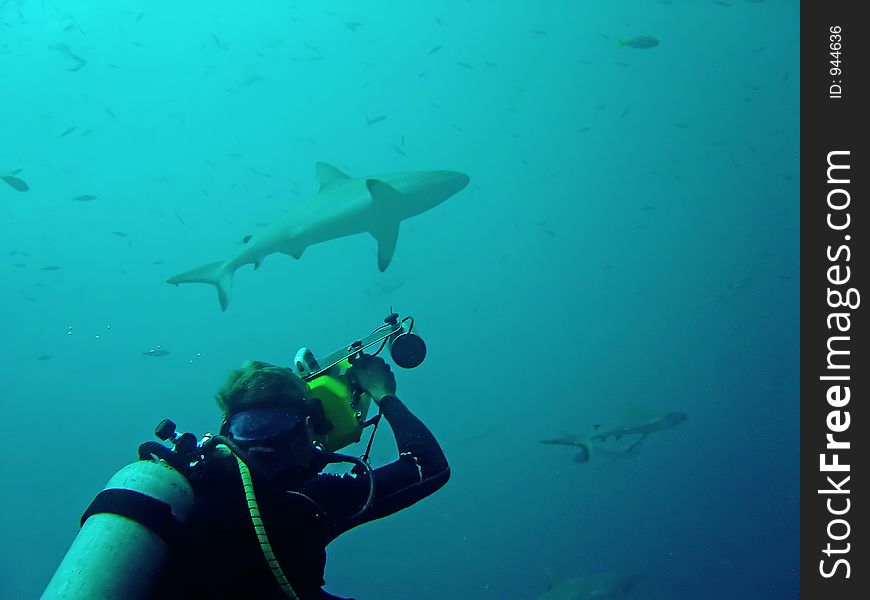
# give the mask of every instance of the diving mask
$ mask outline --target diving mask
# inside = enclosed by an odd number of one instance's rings
[[[238,412],[230,417],[227,426],[227,432],[232,439],[246,446],[257,445],[266,445],[279,439],[294,431],[302,420],[298,412],[290,408],[252,408]]]

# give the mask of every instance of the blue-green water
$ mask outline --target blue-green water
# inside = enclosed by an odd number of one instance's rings
[[[630,598],[780,599],[798,597],[798,2],[677,0],[522,2],[186,2],[0,0],[0,174],[28,183],[25,193],[0,180],[0,269],[3,275],[0,398],[3,407],[6,463],[0,505],[0,598],[36,598],[74,537],[82,510],[164,416],[197,433],[216,429],[220,416],[212,399],[226,372],[248,358],[286,364],[300,345],[325,353],[377,327],[391,306],[413,315],[430,351],[421,368],[397,373],[400,395],[441,440],[454,471],[447,486],[413,508],[345,535],[328,548],[327,590],[364,599],[538,598],[551,576],[574,577],[601,571],[642,574]],[[392,265],[379,274],[374,240],[364,234],[309,248],[301,260],[272,255],[259,270],[239,269],[226,313],[208,286],[169,286],[166,277],[237,251],[243,238],[316,190],[314,162],[329,161],[356,177],[403,170],[454,169],[470,174],[470,186],[440,206],[403,224]],[[574,463],[572,450],[538,443],[564,433],[589,434],[594,424],[618,416],[628,399],[643,408],[687,412],[687,423],[650,437],[629,460]],[[381,431],[375,445],[375,462],[392,460],[390,433]],[[644,34],[661,40],[655,48],[619,47],[618,41]],[[159,345],[168,356],[142,356]]]

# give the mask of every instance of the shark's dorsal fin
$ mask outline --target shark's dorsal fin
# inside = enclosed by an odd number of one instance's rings
[[[547,580],[548,586],[548,590],[553,588],[556,583],[557,583],[559,579],[559,575],[554,569],[550,567],[545,567],[545,573]]]
[[[380,271],[384,272],[389,265],[394,253],[399,230],[399,220],[390,218],[389,213],[392,207],[401,203],[401,193],[385,182],[375,179],[367,179],[366,185],[372,198],[375,211],[381,212],[383,218],[379,220],[378,225],[369,232],[378,241],[378,264]]]
[[[320,192],[331,186],[344,181],[351,180],[350,176],[329,163],[323,162],[317,162],[315,166],[317,178],[320,184]]]
[[[659,411],[639,407],[632,400],[625,400],[623,403],[622,418],[627,421],[639,421],[652,418],[659,417],[662,413]]]

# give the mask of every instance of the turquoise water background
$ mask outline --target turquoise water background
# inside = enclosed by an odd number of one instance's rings
[[[550,579],[607,571],[642,576],[628,598],[782,599],[798,597],[798,274],[799,4],[783,0],[332,2],[177,2],[0,0],[0,175],[15,175],[30,186],[24,193],[0,181],[0,320],[5,464],[0,505],[0,598],[36,598],[75,535],[82,510],[165,416],[197,434],[217,429],[221,418],[212,398],[228,370],[251,358],[286,364],[301,345],[323,354],[369,333],[391,309],[413,315],[430,353],[419,369],[397,372],[399,395],[439,438],[453,467],[449,485],[412,508],[349,533],[329,547],[327,590],[364,599],[538,598]],[[226,313],[208,286],[167,286],[168,276],[235,253],[242,239],[317,191],[313,163],[326,160],[356,177],[407,170],[454,169],[470,174],[470,186],[447,202],[403,224],[392,266],[379,273],[374,239],[362,234],[309,248],[301,260],[275,254],[259,270],[239,269]],[[539,444],[564,433],[584,434],[620,414],[627,400],[645,409],[687,412],[685,424],[653,436],[628,460],[575,463],[572,448]],[[381,430],[375,444],[375,463],[393,460],[391,434]],[[617,43],[641,35],[656,36],[659,46],[641,50]],[[142,355],[159,346],[168,356]]]

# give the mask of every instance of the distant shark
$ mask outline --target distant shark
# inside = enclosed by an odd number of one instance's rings
[[[627,598],[629,593],[633,590],[640,578],[637,574],[627,575],[615,573],[598,573],[573,578],[551,579],[548,590],[543,594],[539,596],[537,600],[618,600]]]
[[[454,171],[427,171],[405,172],[359,178],[353,178],[330,164],[317,162],[316,172],[320,185],[318,193],[297,203],[284,214],[260,232],[245,239],[246,245],[227,260],[213,262],[173,276],[166,281],[175,285],[186,283],[206,283],[216,286],[221,309],[225,311],[229,303],[233,273],[241,266],[251,264],[257,269],[265,257],[274,253],[284,253],[299,259],[308,246],[367,231],[378,242],[378,267],[382,273],[389,265],[394,253],[401,221],[422,213],[440,204],[466,187],[469,182],[468,175]]]
[[[687,414],[682,412],[657,412],[641,409],[627,402],[622,418],[606,425],[594,425],[595,432],[588,436],[567,434],[560,437],[542,440],[542,444],[572,446],[579,449],[574,459],[578,463],[587,463],[594,454],[616,459],[629,457],[650,434],[676,427],[688,418]],[[631,439],[628,444],[616,445],[623,437]]]
[[[688,414],[681,412],[658,412],[641,409],[630,403],[626,403],[623,416],[617,421],[604,425],[595,425],[595,433],[589,437],[591,441],[605,442],[610,438],[619,441],[622,437],[635,435],[639,436],[631,448],[636,447],[649,435],[653,433],[673,428],[682,423],[688,418]]]

